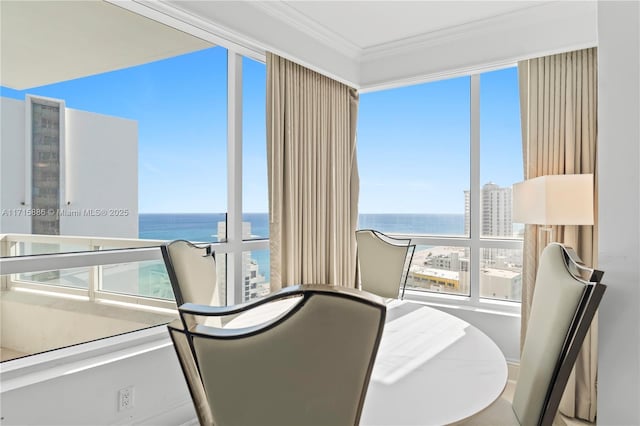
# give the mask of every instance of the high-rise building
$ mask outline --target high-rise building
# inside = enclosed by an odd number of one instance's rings
[[[137,121],[65,107],[65,100],[26,95],[24,100],[0,96],[0,113],[2,120],[0,143],[0,207],[4,213],[0,217],[0,233],[88,236],[118,238],[138,238],[138,185],[131,182],[138,183],[138,126]]]
[[[513,233],[512,220],[512,192],[510,187],[502,188],[493,183],[488,183],[483,186],[481,193],[481,207],[482,217],[481,222],[482,224],[481,235],[488,236],[496,236],[511,237]]]
[[[512,192],[510,187],[501,187],[494,183],[490,182],[482,187],[480,195],[481,207],[481,235],[495,237],[509,237],[513,236],[512,210]],[[465,229],[465,234],[469,235],[470,229],[470,192],[464,190],[465,204],[465,215],[464,219]]]

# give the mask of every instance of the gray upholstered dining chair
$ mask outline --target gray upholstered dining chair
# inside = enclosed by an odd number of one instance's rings
[[[209,244],[197,245],[185,240],[175,240],[161,246],[161,251],[177,304],[179,306],[185,303],[192,303],[208,305],[220,305],[219,289],[216,282],[216,264],[214,252]]]
[[[540,258],[527,332],[521,356],[519,375],[512,402],[502,398],[485,410],[460,424],[471,425],[540,425],[551,426],[555,417],[570,374],[606,287],[600,283],[603,272],[585,267],[572,249],[558,243],[552,243],[545,248]]]
[[[371,373],[383,330],[386,308],[381,298],[359,290],[325,285],[302,285],[288,287],[263,298],[242,305],[223,307],[186,304],[179,307],[180,314],[214,316],[238,315],[292,297],[299,299],[289,310],[261,324],[242,328],[217,328],[199,324],[187,328],[177,320],[168,326],[194,402],[200,423],[204,425],[358,425]]]
[[[221,305],[217,281],[215,255],[210,245],[197,245],[185,240],[176,240],[161,245],[161,251],[175,298],[178,306],[188,303],[194,303],[208,305]],[[173,321],[169,327],[171,337],[179,359],[182,370],[190,376],[199,377],[199,373],[193,357],[189,356],[190,348],[185,335],[175,331],[183,328],[184,324],[194,325],[200,318],[188,315],[184,315],[181,319]],[[191,395],[201,424],[210,424],[211,415],[208,411],[202,385],[199,380],[192,380],[187,383]],[[220,320],[215,318],[212,325],[220,325]]]
[[[415,245],[410,245],[411,239],[399,239],[390,237],[376,230],[365,229],[356,231],[357,252],[357,266],[360,288],[386,298],[398,298],[400,286],[402,285],[402,297],[403,297],[411,261],[415,250]]]

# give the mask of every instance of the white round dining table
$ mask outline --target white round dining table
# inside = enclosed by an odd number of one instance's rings
[[[434,308],[417,303],[405,301],[393,301],[388,304],[387,317],[379,350],[376,358],[361,417],[361,425],[385,425],[394,426],[417,425],[445,425],[463,420],[481,411],[495,401],[502,393],[507,381],[507,367],[504,355],[494,342],[480,330],[459,318]]]

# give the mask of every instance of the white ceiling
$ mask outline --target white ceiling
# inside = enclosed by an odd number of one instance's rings
[[[121,8],[101,1],[15,1],[1,0],[1,12],[0,40],[1,54],[0,83],[4,86],[20,90],[105,72],[141,64],[205,48],[212,44]]]
[[[369,0],[353,1],[233,1],[163,0],[143,4],[163,16],[176,18],[177,25],[189,25],[208,32],[214,41],[243,54],[263,55],[265,51],[274,53],[360,89],[371,90],[460,75],[512,65],[519,60],[593,46],[597,43],[597,3],[593,0],[505,0],[501,1],[469,0],[432,1],[428,0],[400,1]]]
[[[29,1],[1,0],[1,84],[13,88],[24,89],[141,64],[220,44],[240,54],[261,59],[268,50],[355,87],[368,90],[467,73],[514,63],[519,59],[596,45],[596,3],[592,1],[537,0],[533,1],[464,1],[460,0],[440,1],[421,0],[413,1],[305,1],[135,0]]]
[[[544,3],[540,1],[477,1],[301,1],[267,2],[262,5],[266,8],[275,8],[304,24],[319,31],[327,31],[354,47],[362,50],[406,40],[449,28],[482,20]]]

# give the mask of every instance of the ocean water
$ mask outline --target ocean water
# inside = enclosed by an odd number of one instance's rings
[[[177,214],[166,214],[139,214],[139,239],[151,239],[170,240],[181,239],[200,242],[218,242],[218,222],[225,222],[225,213]],[[464,215],[460,214],[359,214],[358,229],[374,229],[388,233],[459,236],[463,234],[464,228]],[[251,239],[269,237],[268,213],[250,213],[243,215],[243,221],[251,224]],[[251,257],[257,261],[260,273],[264,275],[266,280],[269,281],[269,250],[261,250],[251,252]]]
[[[419,234],[417,235],[461,236],[464,232],[464,214],[359,214],[358,229],[374,229],[386,233]]]
[[[225,213],[171,214],[147,214],[139,214],[139,238],[168,240],[179,239],[204,242],[218,242],[218,222],[225,222]],[[430,235],[438,235],[459,236],[463,234],[464,228],[464,215],[460,214],[359,214],[358,229],[375,229],[382,232]],[[243,221],[251,223],[251,238],[268,238],[269,234],[268,213],[250,213],[243,215]]]
[[[152,239],[169,240],[182,239],[201,242],[218,242],[218,224],[226,220],[226,213],[166,214],[162,213],[150,213],[146,214],[139,214],[139,239]],[[269,238],[268,213],[243,214],[243,221],[251,223],[251,238]]]

